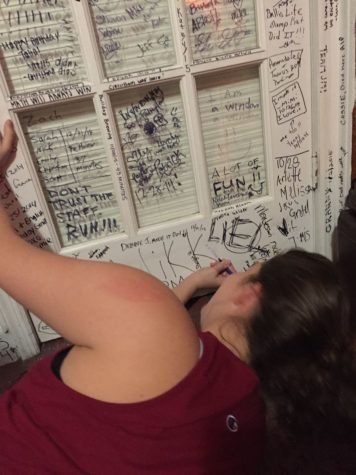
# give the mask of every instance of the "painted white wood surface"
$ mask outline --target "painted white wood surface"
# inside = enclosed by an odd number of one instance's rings
[[[297,246],[331,255],[331,236],[350,183],[351,113],[354,98],[353,55],[354,41],[352,33],[356,6],[350,1],[266,0],[262,1],[242,0],[217,2],[145,0],[122,4],[108,0],[75,1],[55,0],[25,7],[19,0],[0,0],[0,50],[4,58],[1,72],[0,121],[12,116],[20,137],[18,158],[7,174],[8,182],[0,191],[12,221],[22,236],[34,244],[76,258],[122,262],[147,270],[172,287],[193,270],[214,260],[214,255],[231,258],[237,267],[245,270],[257,260],[267,259],[284,249]],[[27,322],[26,310],[1,294],[0,301],[19,356],[26,357],[37,351],[37,336],[42,342],[58,335],[32,315],[35,333]],[[123,39],[130,32],[130,44],[125,49]]]

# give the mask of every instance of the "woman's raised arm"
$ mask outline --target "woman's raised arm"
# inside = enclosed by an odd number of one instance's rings
[[[155,278],[140,270],[119,264],[87,261],[60,256],[34,247],[22,240],[13,229],[0,203],[0,287],[16,300],[35,314],[60,334],[75,344],[90,348],[124,352],[132,350],[132,342],[143,351],[156,347],[156,353],[165,352],[172,344],[178,347],[184,343],[186,349],[190,345],[196,349],[197,336],[185,308],[169,288]],[[0,171],[3,175],[14,156],[17,138],[11,121],[6,121],[0,147]]]

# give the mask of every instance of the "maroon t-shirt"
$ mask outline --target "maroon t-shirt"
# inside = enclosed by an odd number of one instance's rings
[[[80,394],[63,384],[54,374],[51,367],[53,356],[44,359],[32,367],[17,385],[0,398],[0,471],[2,475],[15,474],[46,474],[141,475],[145,474],[160,475],[221,475],[254,474],[261,458],[264,444],[264,409],[258,393],[258,380],[253,371],[237,358],[210,333],[200,333],[204,348],[202,357],[190,373],[172,389],[158,397],[144,402],[125,404],[105,403]]]

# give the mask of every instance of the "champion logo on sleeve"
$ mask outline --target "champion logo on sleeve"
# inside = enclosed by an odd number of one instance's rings
[[[230,432],[237,432],[239,428],[238,420],[237,419],[233,414],[229,414],[226,418],[226,425]]]

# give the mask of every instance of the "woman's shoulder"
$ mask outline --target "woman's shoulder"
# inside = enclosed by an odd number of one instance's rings
[[[251,402],[251,406],[263,404],[259,393],[259,380],[255,371],[248,365],[236,356],[224,345],[220,342],[216,336],[208,331],[199,333],[203,349],[203,355],[202,359],[204,362],[202,373],[204,378],[208,383],[211,395],[215,390],[217,398],[224,399],[224,398],[231,399],[231,404],[238,404],[243,400],[248,406]]]

